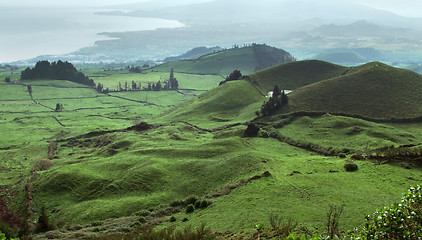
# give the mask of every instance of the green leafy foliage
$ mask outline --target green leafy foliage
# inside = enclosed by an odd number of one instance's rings
[[[420,184],[411,187],[402,197],[401,201],[395,203],[390,206],[387,206],[382,209],[378,209],[375,213],[366,217],[367,222],[365,227],[361,230],[356,229],[349,233],[352,240],[353,239],[378,239],[382,240],[393,239],[418,239],[422,238],[422,192]]]
[[[57,79],[58,80],[67,80],[79,83],[90,86],[96,86],[93,80],[87,77],[81,72],[78,71],[71,63],[67,62],[63,62],[59,60],[59,61],[51,63],[51,65],[49,61],[38,61],[34,68],[26,68],[21,74],[21,79],[24,80],[47,79],[53,80]]]

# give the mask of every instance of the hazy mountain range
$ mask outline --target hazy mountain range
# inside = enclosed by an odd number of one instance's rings
[[[384,51],[401,53],[398,55],[390,54],[390,61],[398,61],[409,58],[413,61],[419,61],[419,57],[413,53],[422,51],[422,19],[404,17],[383,10],[379,10],[345,1],[275,0],[248,1],[236,0],[219,0],[181,5],[167,0],[157,0],[153,1],[119,6],[122,11],[106,11],[98,14],[105,15],[114,15],[177,20],[185,24],[184,28],[166,29],[161,29],[150,31],[115,33],[102,33],[115,40],[98,41],[95,46],[82,49],[72,55],[76,58],[88,58],[95,61],[135,61],[141,59],[162,59],[169,56],[178,55],[198,46],[213,46],[230,47],[235,44],[241,45],[245,43],[265,43],[288,50],[300,59],[308,58],[328,49],[333,48],[363,48],[370,47]]]

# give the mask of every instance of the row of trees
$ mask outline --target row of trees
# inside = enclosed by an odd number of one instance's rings
[[[260,111],[257,111],[256,114],[258,116],[270,116],[283,106],[288,104],[288,97],[283,90],[282,92],[277,85],[275,85],[273,91],[272,95],[269,100],[262,105]]]
[[[146,84],[148,85],[143,86],[140,82],[138,84],[134,81],[130,84],[126,81],[123,85],[120,81],[119,83],[116,90],[111,90],[108,88],[104,88],[104,85],[99,83],[95,86],[98,92],[106,93],[113,92],[134,91],[153,91],[172,90],[176,90],[180,87],[177,80],[174,76],[174,70],[175,69],[171,68],[170,75],[168,80],[162,82],[159,80],[158,82],[154,83],[150,82]]]
[[[63,62],[59,60],[59,61],[51,63],[48,61],[41,61],[37,62],[34,68],[27,68],[21,72],[21,80],[33,80],[37,79],[58,80],[67,80],[78,83],[90,86],[95,87],[94,81],[86,76],[81,72],[78,71],[71,63],[67,62]]]

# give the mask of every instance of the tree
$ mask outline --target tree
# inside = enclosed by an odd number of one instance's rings
[[[137,90],[137,85],[135,81],[132,81],[132,90]]]
[[[169,88],[172,90],[177,90],[179,87],[177,79],[174,76],[174,70],[172,66],[170,73],[169,82]]]
[[[174,78],[175,80],[174,75],[174,69],[175,68],[171,67],[170,76],[169,80],[172,81]]]
[[[272,95],[268,101],[269,102],[263,102],[265,103],[261,106],[261,110],[256,112],[257,115],[267,116],[272,115],[272,114],[283,106],[288,104],[288,97],[283,90],[282,92],[277,85],[275,85],[273,91]]]
[[[158,81],[155,86],[155,91],[161,91],[162,90],[162,86],[160,81]]]
[[[103,92],[104,86],[100,83],[98,83],[96,88],[98,92],[101,92],[99,93]]]
[[[21,72],[21,80],[47,79],[52,80],[58,79],[59,80],[67,80],[79,83],[90,86],[95,88],[95,84],[93,80],[89,78],[75,68],[71,63],[67,62],[63,62],[59,60],[59,61],[51,63],[47,61],[41,61],[37,62],[34,68],[27,68]]]
[[[225,80],[219,83],[221,84],[218,85],[221,85],[229,81],[238,80],[242,78],[243,76],[239,70],[235,70],[228,76],[227,76]]]
[[[55,111],[58,112],[62,112],[63,110],[63,105],[59,103],[58,104],[57,102]]]
[[[32,95],[32,87],[33,86],[29,85],[28,84],[27,89],[30,95],[31,93]]]
[[[9,77],[5,77],[5,82],[7,83],[11,83],[11,78]]]

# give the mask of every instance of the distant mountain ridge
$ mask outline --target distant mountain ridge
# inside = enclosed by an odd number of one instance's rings
[[[249,74],[259,70],[283,63],[291,62],[296,60],[291,54],[284,50],[273,47],[263,44],[251,44],[243,47],[235,46],[233,48],[202,56],[198,58],[194,59],[181,60],[172,62],[165,63],[154,68],[155,71],[167,71],[173,67],[175,72],[179,72],[197,74],[201,74],[220,75],[224,77],[228,75],[235,70],[240,70],[243,75]]]
[[[220,51],[224,50],[222,48],[217,46],[218,47],[198,47],[191,50],[181,55],[173,57],[168,57],[163,60],[163,62],[171,62],[180,60],[184,60],[198,58],[202,56]]]

